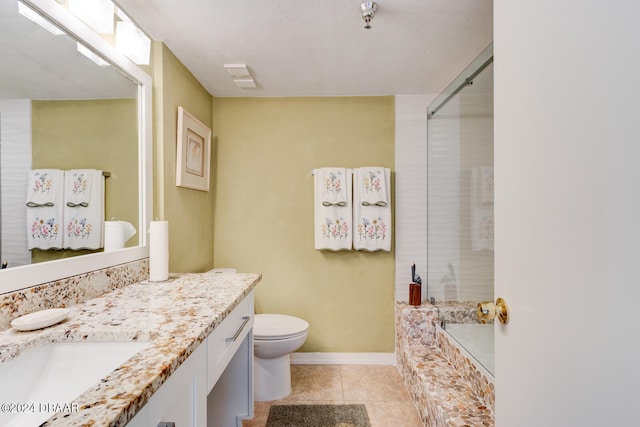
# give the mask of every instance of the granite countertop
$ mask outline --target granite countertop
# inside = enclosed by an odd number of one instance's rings
[[[71,307],[71,313],[64,322],[51,327],[29,332],[20,332],[10,329],[0,333],[0,363],[12,359],[22,352],[45,343],[63,341],[133,341],[152,342],[152,346],[141,351],[70,403],[77,404],[79,411],[55,414],[42,426],[124,426],[148,400],[151,396],[213,330],[254,288],[261,278],[260,274],[190,274],[172,275],[167,282],[148,283],[144,282],[133,284]]]

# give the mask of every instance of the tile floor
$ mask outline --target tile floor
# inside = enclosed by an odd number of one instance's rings
[[[243,427],[265,427],[269,409],[272,404],[320,404],[365,403],[372,427],[424,427],[395,366],[349,365],[291,365],[292,385],[292,394],[282,400],[267,402],[255,402],[253,419],[243,421]]]

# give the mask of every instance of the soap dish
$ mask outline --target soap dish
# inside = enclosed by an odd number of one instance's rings
[[[43,328],[54,325],[64,320],[70,312],[70,309],[66,308],[52,308],[54,309],[49,309],[26,314],[11,321],[11,326],[18,331],[30,331]]]

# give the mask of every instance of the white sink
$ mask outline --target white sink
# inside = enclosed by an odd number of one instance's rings
[[[3,406],[0,412],[0,426],[6,427],[21,426],[38,426],[66,405],[67,412],[79,410],[70,403],[77,397],[90,387],[98,382],[136,353],[153,344],[146,342],[85,342],[61,342],[45,344],[20,354],[17,358],[0,365],[0,402]]]

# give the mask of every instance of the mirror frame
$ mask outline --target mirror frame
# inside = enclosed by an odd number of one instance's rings
[[[139,194],[138,207],[139,215],[138,226],[139,246],[122,249],[106,253],[102,252],[6,269],[0,271],[0,294],[9,293],[44,283],[58,280],[121,264],[143,259],[149,257],[147,227],[151,218],[153,190],[152,185],[152,80],[150,76],[63,7],[52,0],[21,0],[66,32],[68,36],[83,44],[108,61],[122,73],[138,85],[137,109],[138,117],[138,180]]]

